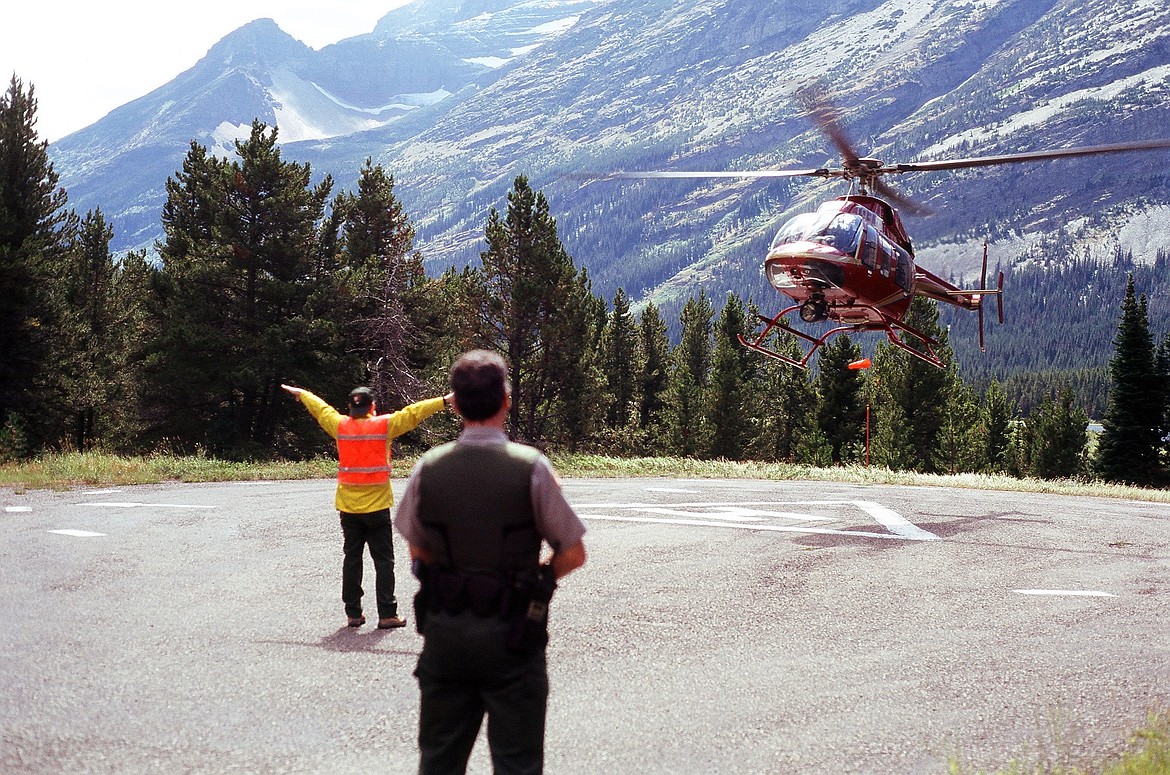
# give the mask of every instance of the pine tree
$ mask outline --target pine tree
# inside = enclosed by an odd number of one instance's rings
[[[1039,478],[1049,479],[1074,477],[1081,472],[1084,452],[1087,442],[1087,415],[1075,402],[1075,395],[1070,387],[1066,386],[1057,398],[1055,391],[1045,399],[1029,419],[1031,429],[1031,474]]]
[[[984,395],[981,415],[983,434],[983,459],[986,470],[990,472],[1004,472],[1008,470],[1009,462],[1008,457],[1011,440],[1011,424],[1015,413],[1015,409],[999,381],[993,380]]]
[[[1032,476],[1033,466],[1032,458],[1035,434],[1031,422],[1024,421],[1013,424],[1008,452],[1008,473],[1017,478]]]
[[[656,452],[663,441],[667,392],[670,382],[671,351],[665,323],[662,319],[658,309],[653,303],[648,303],[639,317],[639,341],[643,359],[638,381],[639,385],[638,427],[645,446],[642,452],[648,454]]]
[[[48,142],[39,140],[35,127],[37,104],[31,84],[26,90],[22,81],[13,75],[6,93],[0,96],[0,457],[28,455],[53,439],[57,432],[56,421],[43,415],[44,408],[63,397],[47,395],[46,371],[52,370],[52,336],[58,323],[60,312],[51,295],[51,283],[61,275],[59,263],[76,223],[76,215],[66,210],[67,196],[48,157]]]
[[[604,334],[607,320],[606,302],[593,294],[587,271],[581,269],[563,303],[563,317],[551,332],[547,370],[557,375],[558,395],[551,423],[556,441],[562,446],[573,452],[595,435],[603,420],[597,409],[603,405],[605,386],[602,359]]]
[[[1157,399],[1160,393],[1156,374],[1153,341],[1149,330],[1145,297],[1138,298],[1131,273],[1122,304],[1121,318],[1114,341],[1115,351],[1110,363],[1111,386],[1108,407],[1102,423],[1104,428],[1099,440],[1095,470],[1105,479],[1142,485],[1154,485],[1159,479],[1159,451],[1164,407]]]
[[[479,313],[479,337],[486,345],[500,351],[509,362],[513,397],[510,432],[517,438],[539,445],[550,431],[549,422],[564,400],[580,400],[570,390],[580,390],[577,380],[586,380],[581,360],[582,350],[568,345],[580,338],[578,332],[588,313],[596,308],[586,275],[580,276],[561,242],[546,197],[531,188],[526,177],[518,175],[508,196],[508,208],[504,217],[493,207],[486,228],[487,250],[481,254],[482,268],[473,274],[476,283],[474,304]],[[573,434],[584,432],[578,422]]]
[[[630,308],[630,301],[624,290],[620,287],[614,295],[612,312],[609,316],[604,342],[605,351],[604,360],[605,379],[608,391],[608,408],[606,414],[606,424],[610,429],[621,430],[629,424],[636,408],[636,384],[641,365],[639,361],[638,333],[635,320]]]
[[[874,454],[881,463],[895,469],[909,469],[935,474],[950,467],[941,459],[940,438],[958,378],[945,330],[938,325],[938,304],[924,297],[915,297],[905,320],[908,325],[937,341],[934,351],[944,364],[944,368],[938,368],[890,344],[882,343],[878,345],[871,374],[878,386],[872,400],[877,432],[874,439]],[[906,337],[909,347],[921,350],[923,346],[914,337]]]
[[[179,173],[166,182],[168,197],[163,210],[164,242],[160,245],[161,268],[154,279],[153,325],[157,332],[147,363],[144,413],[155,434],[164,434],[186,448],[197,445],[226,457],[251,457],[271,454],[284,426],[295,412],[279,389],[281,382],[298,382],[330,396],[351,388],[358,369],[345,363],[340,330],[313,310],[333,288],[329,266],[322,268],[321,244],[324,207],[332,185],[330,177],[311,187],[309,166],[284,161],[276,142],[277,130],[254,121],[249,139],[236,144],[238,162],[208,156],[206,149],[194,141]],[[304,436],[275,451],[293,455],[305,450]]]
[[[72,448],[82,451],[103,442],[124,445],[133,431],[133,391],[137,383],[131,356],[145,334],[143,299],[149,270],[144,253],[132,253],[116,263],[109,248],[113,233],[99,209],[86,214],[66,255],[60,282],[55,287],[60,296],[63,313],[55,341],[56,381],[68,412],[64,423],[70,430]]]
[[[684,306],[680,314],[681,338],[679,345],[671,352],[674,365],[669,405],[673,451],[684,456],[696,456],[708,449],[707,428],[703,420],[703,408],[709,381],[712,355],[712,329],[713,307],[701,289],[698,297],[691,297]]]
[[[1161,472],[1164,481],[1170,470],[1170,331],[1164,337],[1157,350],[1155,361],[1155,369],[1159,383],[1162,409],[1161,414],[1162,420],[1159,431],[1162,440],[1161,459]]]
[[[861,348],[843,333],[823,345],[818,356],[818,375],[815,381],[819,404],[817,415],[817,424],[829,444],[833,463],[851,462],[863,459],[865,432],[865,403],[862,393],[863,383],[860,371],[848,369],[848,364],[861,358]]]
[[[953,474],[980,470],[985,466],[984,443],[980,419],[980,407],[970,386],[957,379],[951,383],[947,398],[947,408],[938,437],[938,458],[941,471]]]
[[[769,358],[764,364],[763,410],[762,455],[766,458],[783,462],[816,462],[801,459],[800,453],[806,438],[817,426],[817,398],[815,389],[806,370],[795,368]],[[778,352],[797,359],[801,357],[800,348],[795,336],[786,332],[778,332],[769,345]]]
[[[759,365],[757,356],[739,343],[738,337],[746,332],[746,315],[743,303],[735,293],[729,295],[714,330],[715,340],[708,397],[707,423],[710,430],[710,457],[734,460],[743,459],[759,431],[756,401]]]
[[[398,407],[419,399],[424,387],[418,375],[432,366],[433,336],[423,337],[422,324],[434,317],[429,295],[418,291],[428,285],[420,256],[413,248],[414,229],[394,191],[394,178],[368,158],[359,175],[357,194],[342,193],[335,200],[334,211],[341,215],[340,240],[343,288],[354,307],[346,338],[369,372],[359,380],[372,387],[386,407]]]

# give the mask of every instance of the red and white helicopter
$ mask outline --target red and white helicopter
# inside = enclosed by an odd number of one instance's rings
[[[1170,148],[1170,138],[1025,153],[909,163],[886,164],[877,159],[860,157],[840,126],[831,107],[818,95],[807,89],[800,94],[813,118],[842,153],[841,167],[797,170],[621,172],[609,177],[648,178],[822,177],[843,179],[851,184],[855,192],[821,204],[815,212],[798,214],[777,231],[762,267],[769,284],[794,302],[772,317],[759,316],[765,327],[753,338],[738,337],[744,346],[793,366],[806,369],[812,355],[831,337],[842,332],[883,331],[892,344],[937,367],[945,366],[935,349],[939,342],[903,322],[914,296],[923,296],[979,313],[979,341],[983,350],[983,304],[988,297],[996,298],[999,321],[1003,323],[1003,272],[999,273],[995,288],[986,288],[987,250],[985,242],[980,288],[963,290],[916,264],[912,242],[892,202],[914,213],[923,209],[891,189],[881,180],[882,176],[912,172],[942,171],[1079,156]],[[811,345],[802,359],[796,359],[769,347],[766,340],[775,329],[788,332]],[[829,321],[837,325],[818,337],[787,325],[785,318],[795,311],[806,324]]]

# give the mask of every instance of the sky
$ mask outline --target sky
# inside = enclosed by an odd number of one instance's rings
[[[13,73],[28,87],[31,83],[38,103],[36,128],[40,139],[52,142],[98,121],[110,111],[158,88],[195,64],[220,38],[258,18],[273,18],[283,30],[316,50],[350,36],[371,32],[382,15],[410,0],[201,0],[195,3],[173,3],[162,0],[23,0],[6,7],[0,27],[0,90],[6,92]]]

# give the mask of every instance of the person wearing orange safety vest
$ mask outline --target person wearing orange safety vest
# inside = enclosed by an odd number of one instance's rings
[[[343,534],[342,597],[349,627],[360,627],[366,620],[362,612],[362,583],[364,552],[367,544],[374,564],[379,629],[404,627],[407,621],[399,615],[395,592],[394,561],[390,515],[393,498],[390,482],[391,439],[409,432],[451,402],[450,394],[413,403],[396,412],[378,415],[372,391],[366,387],[355,388],[349,395],[348,416],[340,413],[322,399],[305,389],[283,384],[283,389],[298,398],[325,431],[337,441],[339,464],[335,501]]]

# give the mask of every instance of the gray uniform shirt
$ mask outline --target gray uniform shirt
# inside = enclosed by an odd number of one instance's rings
[[[550,463],[544,455],[540,455],[533,467],[530,488],[536,528],[545,541],[556,550],[572,547],[581,542],[586,531],[586,527],[565,499],[560,484]],[[412,545],[423,548],[430,548],[418,515],[418,478],[425,465],[420,461],[414,468],[399,498],[394,523],[401,535]],[[482,446],[508,443],[508,436],[498,429],[474,426],[465,428],[456,443]]]

